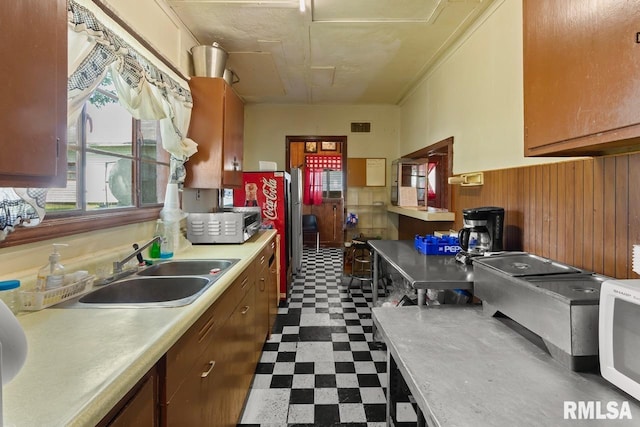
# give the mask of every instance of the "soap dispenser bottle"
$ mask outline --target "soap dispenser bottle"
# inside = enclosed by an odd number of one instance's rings
[[[45,291],[61,287],[64,282],[64,277],[65,273],[64,266],[59,262],[60,258],[60,254],[57,249],[62,246],[69,246],[66,244],[53,244],[53,251],[50,255],[48,264],[39,269],[37,277],[36,288],[37,291]]]
[[[159,218],[156,222],[156,227],[154,235],[154,239],[159,237],[159,240],[154,240],[150,248],[149,253],[150,258],[160,258],[161,250],[161,243],[163,232],[163,226],[162,222]]]

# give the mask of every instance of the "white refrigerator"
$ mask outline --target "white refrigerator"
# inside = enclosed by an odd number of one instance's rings
[[[291,177],[291,192],[290,196],[291,206],[291,239],[292,261],[292,273],[296,275],[300,273],[302,266],[303,237],[302,226],[302,195],[303,191],[302,186],[302,174],[300,168],[292,168],[290,173]]]

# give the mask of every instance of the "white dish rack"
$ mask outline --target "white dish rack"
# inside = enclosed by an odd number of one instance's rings
[[[50,290],[42,291],[24,291],[20,292],[20,297],[21,309],[25,311],[37,311],[51,306],[74,297],[83,292],[88,286],[92,286],[95,279],[95,275],[89,275],[74,283]]]

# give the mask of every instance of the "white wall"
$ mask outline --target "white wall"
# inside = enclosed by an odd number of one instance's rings
[[[558,158],[524,158],[523,133],[522,0],[498,0],[465,35],[426,75],[420,84],[401,103],[400,152],[409,153],[449,137],[454,136],[454,173],[499,169],[534,164],[558,161]]]
[[[282,105],[250,104],[245,106],[244,163],[244,170],[257,170],[259,160],[276,161],[280,170],[285,168],[285,148],[286,136],[331,135],[347,136],[347,157],[381,157],[393,159],[399,156],[399,138],[400,108],[392,105],[349,106],[337,105]],[[371,122],[371,133],[350,133],[350,122]]]
[[[192,65],[191,56],[188,50],[193,46],[200,44],[182,24],[172,11],[161,0],[105,0],[109,7],[116,15],[132,28],[166,59],[186,76],[191,75]],[[130,35],[125,33],[90,0],[75,0],[80,4],[94,13],[103,23],[129,43],[149,60],[154,60],[146,49]],[[171,75],[178,81],[182,81],[181,77],[175,75],[171,70],[159,61],[153,61],[159,68]]]
[[[339,105],[276,105],[256,104],[245,106],[244,163],[244,170],[258,170],[259,160],[275,161],[280,169],[285,169],[285,157],[286,136],[342,136],[347,135],[347,157],[363,158],[387,158],[387,203],[390,195],[390,177],[391,161],[400,156],[399,126],[400,122],[400,107],[392,105],[353,105],[349,106]],[[371,122],[371,133],[350,133],[350,122]],[[388,238],[397,238],[397,215],[387,215]]]

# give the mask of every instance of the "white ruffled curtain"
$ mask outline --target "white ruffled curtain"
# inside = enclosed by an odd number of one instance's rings
[[[68,37],[68,125],[76,122],[86,102],[110,70],[120,103],[137,119],[148,120],[159,120],[163,148],[171,154],[169,183],[183,183],[185,176],[184,162],[197,151],[197,144],[186,136],[191,116],[192,100],[190,92],[139,54],[122,39],[107,28],[88,10],[74,1],[70,0],[67,7],[69,20]],[[44,217],[47,189],[0,188],[0,242],[18,225],[31,226],[39,224]]]
[[[69,123],[73,123],[80,113],[84,103],[106,75],[109,70],[121,104],[137,119],[152,120],[159,120],[163,146],[171,155],[171,182],[180,183],[184,180],[184,162],[197,151],[197,144],[186,136],[191,115],[192,99],[189,91],[181,86],[139,54],[119,37],[104,27],[90,11],[71,0],[68,7],[70,16],[69,27],[69,47],[73,46],[75,50],[69,58],[69,64],[75,66],[69,76]]]

